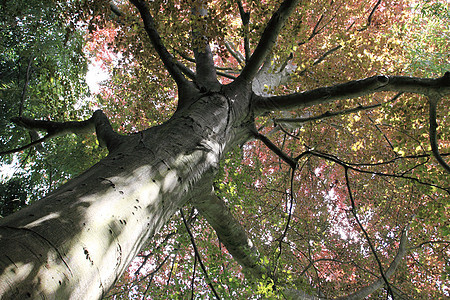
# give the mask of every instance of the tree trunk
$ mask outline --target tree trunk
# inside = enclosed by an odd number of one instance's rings
[[[200,192],[211,190],[211,184],[221,156],[229,147],[247,140],[250,132],[246,126],[233,126],[237,120],[242,124],[242,108],[237,115],[229,104],[235,101],[221,94],[211,94],[201,97],[183,110],[179,111],[165,124],[125,137],[116,136],[109,144],[115,145],[108,156],[81,175],[73,179],[38,202],[0,221],[0,299],[44,298],[49,299],[97,299],[106,293],[145,244],[185,202]]]

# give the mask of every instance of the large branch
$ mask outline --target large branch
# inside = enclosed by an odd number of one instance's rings
[[[245,11],[241,0],[238,0],[237,2],[242,23],[243,29],[244,41],[245,61],[247,62],[250,56],[250,50],[249,31],[249,27],[250,13]]]
[[[163,43],[159,34],[156,29],[153,18],[145,1],[141,0],[130,0],[131,3],[138,9],[144,24],[144,27],[150,39],[152,44],[163,62],[165,67],[176,82],[179,88],[180,88],[188,83],[188,80],[184,76],[182,72],[179,68],[174,57],[169,53]]]
[[[395,257],[389,267],[383,275],[388,279],[392,277],[403,258],[407,252],[407,239],[408,227],[403,230],[400,241],[398,251]],[[359,290],[352,294],[345,297],[338,298],[344,300],[351,300],[364,299],[371,294],[382,287],[385,283],[385,281],[382,277],[367,286]]]
[[[437,127],[438,127],[436,119],[437,117],[437,105],[440,98],[435,95],[429,96],[429,106],[430,104],[429,113],[429,135],[432,152],[434,156],[440,165],[450,174],[450,167],[444,160],[439,152],[437,137]]]
[[[236,261],[243,267],[245,272],[259,279],[268,274],[268,269],[261,264],[260,258],[256,248],[248,237],[244,229],[238,221],[233,216],[223,201],[214,194],[212,193],[206,193],[196,198],[190,200],[195,207],[214,229],[218,235],[219,239],[224,245]]]
[[[196,66],[196,81],[198,85],[209,90],[219,90],[220,84],[217,78],[216,70],[214,64],[213,55],[207,39],[203,34],[207,26],[205,19],[208,13],[207,11],[206,4],[202,2],[192,3],[192,12],[194,19],[192,31],[193,43],[193,48]]]
[[[318,88],[313,90],[290,94],[291,95],[265,97],[254,95],[253,100],[253,106],[255,114],[260,115],[272,111],[288,110],[298,108],[302,108],[323,103],[327,103],[338,100],[354,98],[378,92],[389,91],[414,93],[428,95],[437,95],[439,98],[450,94],[450,72],[446,72],[444,76],[439,78],[433,79],[399,76],[389,76],[383,75],[370,77],[365,79],[357,80],[331,86]]]
[[[248,238],[245,231],[226,206],[224,202],[215,195],[206,193],[200,197],[190,200],[193,204],[206,219],[216,232],[221,242],[223,243],[230,253],[243,268],[246,273],[251,275],[258,279],[263,279],[268,273],[268,269],[261,265],[260,257],[256,249]],[[391,264],[384,274],[386,278],[392,277],[407,251],[407,228],[402,233],[398,251]],[[350,295],[338,299],[363,299],[383,286],[384,280],[379,278],[367,286]],[[310,295],[300,290],[288,288],[289,289],[282,289],[282,293],[289,298],[299,299],[322,299],[319,297]]]
[[[93,113],[92,117],[84,121],[78,121],[60,122],[41,120],[36,120],[24,117],[17,117],[12,119],[13,122],[20,126],[30,130],[45,131],[47,134],[42,138],[22,147],[0,153],[2,155],[8,154],[24,150],[52,138],[69,134],[82,134],[91,132],[95,130],[100,146],[106,146],[110,152],[121,142],[122,136],[115,132],[112,128],[107,117],[101,110],[98,110]]]
[[[285,0],[278,9],[272,16],[267,25],[261,37],[257,46],[240,75],[236,80],[239,82],[250,82],[256,75],[259,69],[265,60],[266,56],[269,54],[276,42],[278,36],[285,22],[295,8],[299,0]]]

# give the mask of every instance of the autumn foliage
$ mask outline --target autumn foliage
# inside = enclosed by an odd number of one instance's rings
[[[107,297],[113,299],[156,299],[213,298],[211,283],[222,298],[256,299],[281,297],[277,292],[283,287],[291,287],[329,299],[349,295],[382,278],[403,246],[406,251],[394,274],[383,287],[371,294],[370,299],[395,295],[397,299],[442,299],[450,295],[450,221],[450,177],[433,157],[429,141],[428,98],[414,94],[385,92],[259,116],[255,120],[258,131],[285,153],[298,160],[295,171],[260,140],[254,140],[232,151],[223,161],[214,187],[257,247],[263,264],[269,268],[269,277],[253,281],[233,259],[204,218],[189,205],[173,218],[133,263]],[[255,93],[262,95],[279,95],[302,91],[382,74],[430,77],[442,76],[449,66],[449,9],[443,1],[385,0],[376,1],[348,0],[300,1],[287,22],[260,74],[261,84],[254,85]],[[117,1],[111,11],[107,2],[100,1],[88,16],[80,16],[88,25],[85,50],[110,76],[89,106],[93,109],[102,108],[120,133],[132,133],[161,123],[170,118],[176,109],[177,99],[176,87],[149,40],[135,7],[126,1]],[[237,77],[257,45],[268,21],[282,1],[207,1],[208,14],[204,17],[194,16],[192,9],[198,1],[156,1],[147,1],[159,33],[168,51],[192,71],[195,67],[193,48],[202,41],[192,38],[192,32],[204,37],[210,43],[221,84],[227,84]],[[450,152],[449,97],[440,101],[437,118],[439,150],[447,162]],[[206,274],[201,270],[189,233],[193,234]],[[407,232],[407,242],[402,244],[402,238]]]

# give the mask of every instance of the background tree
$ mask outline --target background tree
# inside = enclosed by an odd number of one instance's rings
[[[373,75],[386,73],[437,77],[448,68],[448,8],[441,2],[377,1],[241,2],[142,2],[108,4],[100,1],[67,7],[50,3],[48,7],[64,13],[58,28],[77,33],[83,29],[76,20],[85,20],[89,50],[109,68],[112,77],[92,107],[103,108],[116,130],[133,135],[118,136],[100,111],[84,122],[53,122],[77,119],[75,115],[64,116],[75,103],[55,109],[53,121],[38,122],[11,111],[17,124],[47,133],[45,148],[51,136],[96,130],[100,145],[108,146],[109,156],[41,201],[1,222],[4,237],[22,243],[18,248],[4,242],[2,266],[6,272],[0,290],[7,295],[19,295],[61,297],[101,296],[125,269],[135,254],[144,249],[108,297],[121,298],[176,298],[207,294],[213,297],[362,298],[369,296],[375,298],[387,293],[392,298],[438,298],[448,295],[448,217],[449,177],[447,171],[449,75],[436,79]],[[43,155],[58,155],[51,166],[73,175],[85,165],[67,163],[99,159],[97,147],[74,144],[79,137],[49,149]],[[62,163],[59,149],[71,149],[80,156]],[[17,86],[28,86],[31,77],[22,72]],[[425,23],[435,32],[431,37],[419,32]],[[8,142],[8,150],[24,144],[23,138]],[[28,116],[38,119],[38,107],[30,106]],[[51,77],[35,81],[43,86],[53,82]],[[27,13],[41,22],[38,11]],[[70,75],[68,82],[76,81],[79,75]],[[163,230],[156,231],[175,213]],[[19,30],[27,24],[16,20]],[[4,137],[18,136],[6,131]],[[80,271],[90,275],[79,278]],[[69,68],[55,68],[61,73]]]
[[[71,14],[77,9],[64,3],[35,1],[5,1],[0,5],[1,15],[1,25],[0,64],[1,70],[0,81],[1,86],[0,95],[1,99],[0,122],[0,152],[7,152],[40,140],[43,136],[34,130],[28,130],[12,125],[11,118],[25,116],[32,118],[62,121],[84,118],[88,113],[88,105],[84,102],[89,94],[85,79],[87,68],[87,58],[83,48],[85,43],[82,25],[75,25],[78,17]],[[68,136],[53,140],[46,140],[46,144],[39,144],[35,152],[25,147],[23,152],[2,156],[2,163],[10,164],[22,178],[28,177],[34,187],[28,193],[27,201],[34,201],[65,181],[72,175],[81,172],[98,159],[99,155],[92,145],[81,145],[89,139]],[[91,142],[96,138],[90,138]],[[6,177],[1,179],[8,181]]]

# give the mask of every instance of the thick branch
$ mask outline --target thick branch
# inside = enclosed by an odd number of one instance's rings
[[[439,150],[437,139],[437,126],[438,128],[437,121],[437,104],[440,98],[434,95],[430,97],[429,98],[429,106],[430,104],[429,113],[429,135],[432,152],[434,156],[440,165],[449,173],[450,173],[450,166],[445,162],[440,153]]]
[[[177,61],[176,63],[180,70],[188,77],[193,80],[197,79],[196,78],[196,74],[189,68],[183,64]]]
[[[116,16],[121,17],[123,16],[123,14],[121,10],[115,5],[113,1],[110,1],[109,6],[110,4],[110,9]]]
[[[239,10],[243,27],[244,35],[244,41],[245,61],[247,62],[250,56],[250,51],[249,32],[249,27],[250,13],[245,11],[243,6],[242,1],[238,0],[237,2]]]
[[[193,48],[196,66],[196,83],[209,90],[218,90],[220,86],[217,76],[212,53],[210,46],[209,46],[207,38],[202,34],[206,28],[205,19],[207,15],[207,10],[204,3],[194,3],[192,7],[192,12],[194,19],[192,31],[193,41]]]
[[[394,259],[384,274],[388,280],[395,272],[400,263],[407,252],[407,235],[408,227],[403,230],[401,237],[398,251]],[[380,278],[367,286],[352,294],[345,297],[338,299],[347,300],[351,300],[364,299],[371,294],[383,286],[385,282],[384,278]]]
[[[261,265],[258,252],[251,241],[248,237],[244,229],[238,221],[233,216],[223,201],[212,193],[205,193],[205,195],[201,195],[201,197],[190,199],[193,204],[206,219],[216,232],[220,240],[238,263],[241,264],[245,272],[257,278],[262,278],[262,274],[267,274],[268,270]]]
[[[8,154],[24,150],[41,143],[51,138],[71,134],[83,134],[91,132],[95,129],[100,146],[106,146],[110,151],[118,145],[121,141],[122,136],[116,133],[112,128],[107,117],[101,110],[97,110],[92,117],[84,121],[76,121],[60,122],[30,119],[25,117],[17,117],[12,119],[13,122],[20,126],[31,130],[44,131],[48,133],[42,138],[22,147],[4,152],[0,153],[0,155]]]
[[[103,147],[106,146],[109,152],[110,152],[119,145],[122,141],[123,137],[114,131],[107,117],[101,110],[94,111],[93,117],[95,125],[95,129],[99,143],[99,145]]]
[[[16,117],[11,119],[14,123],[20,126],[31,130],[44,131],[48,133],[51,137],[55,137],[65,135],[71,133],[80,134],[92,131],[94,127],[93,117],[87,120],[83,121],[77,121],[61,122],[41,120],[36,120],[24,117]]]
[[[250,82],[256,75],[259,69],[265,60],[266,56],[269,54],[276,42],[278,36],[285,22],[295,8],[299,0],[285,0],[278,9],[272,16],[267,25],[261,37],[257,46],[240,75],[236,80],[242,82]]]
[[[153,18],[145,1],[141,0],[130,0],[131,3],[138,9],[143,21],[145,30],[150,39],[152,44],[163,62],[165,67],[169,72],[172,77],[176,82],[179,88],[188,82],[179,68],[176,63],[176,61],[172,55],[168,52],[163,43],[160,36],[156,29]]]
[[[272,111],[287,110],[306,107],[318,104],[331,102],[337,100],[355,98],[377,92],[389,91],[414,93],[427,95],[431,93],[440,97],[450,94],[450,72],[446,72],[444,76],[436,79],[432,79],[398,76],[388,76],[382,75],[335,85],[283,96],[279,96],[265,97],[254,95],[253,102],[254,110],[256,114],[263,114]]]

